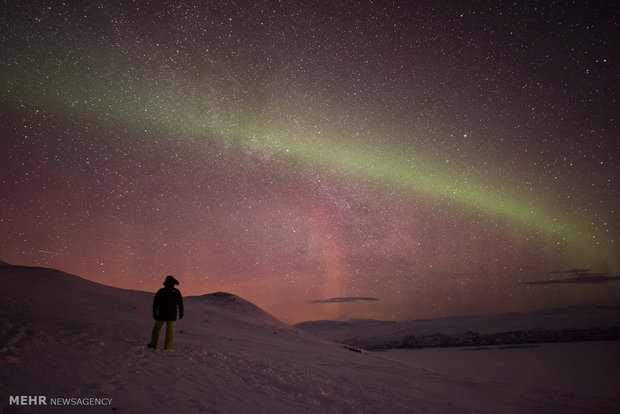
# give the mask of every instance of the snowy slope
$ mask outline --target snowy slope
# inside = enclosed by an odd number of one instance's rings
[[[357,413],[473,412],[504,413],[613,411],[618,399],[596,398],[510,384],[444,375],[367,352],[353,352],[345,347],[320,339],[281,322],[247,301],[232,294],[221,293],[185,298],[186,316],[176,324],[175,350],[169,351],[145,349],[152,325],[151,312],[152,293],[124,290],[108,287],[51,269],[1,265],[0,316],[0,413],[74,412],[173,413]],[[10,405],[9,396],[40,395],[50,398],[112,397],[112,406],[88,407],[39,407]]]
[[[583,306],[577,307],[541,310],[531,313],[514,313],[486,316],[471,316],[398,322],[369,320],[333,321],[315,321],[305,322],[295,325],[300,329],[331,341],[359,346],[368,349],[398,348],[412,346],[459,345],[478,345],[517,343],[568,341],[572,339],[620,339],[620,306]]]

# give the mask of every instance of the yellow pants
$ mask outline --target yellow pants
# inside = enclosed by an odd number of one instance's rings
[[[173,330],[174,326],[174,321],[160,321],[156,320],[152,332],[152,336],[150,345],[153,347],[156,347],[158,342],[161,329],[164,323],[166,324],[165,339],[165,344],[164,349],[168,350],[172,348],[174,332]]]

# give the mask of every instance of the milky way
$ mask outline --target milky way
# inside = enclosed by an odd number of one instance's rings
[[[87,7],[44,1],[7,4],[2,16],[1,103],[0,259],[10,263],[56,267],[105,284],[139,290],[157,290],[166,274],[175,274],[185,296],[227,290],[254,302],[285,321],[363,317],[394,319],[532,310],[544,307],[620,302],[617,202],[618,114],[619,8],[613,2],[500,4],[490,3],[436,5],[416,2],[139,2],[92,2]],[[581,277],[601,277],[606,283],[546,283],[579,268]]]

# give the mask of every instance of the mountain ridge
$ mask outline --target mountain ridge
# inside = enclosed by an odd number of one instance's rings
[[[526,313],[513,312],[486,316],[461,316],[432,319],[423,319],[398,322],[361,319],[346,321],[311,321],[295,324],[297,328],[332,341],[371,350],[378,349],[429,347],[446,346],[459,346],[536,343],[545,342],[560,342],[578,340],[620,340],[620,306],[610,305],[582,305],[559,308],[549,308]]]

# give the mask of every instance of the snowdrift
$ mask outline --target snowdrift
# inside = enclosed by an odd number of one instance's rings
[[[98,284],[52,269],[4,265],[0,269],[0,316],[0,413],[87,413],[91,412],[152,413],[336,413],[555,412],[597,410],[610,412],[617,402],[499,383],[443,375],[371,353],[325,341],[281,322],[246,300],[225,292],[185,298],[185,318],[175,324],[175,350],[167,351],[146,349],[152,325],[151,314],[152,293],[124,290]],[[18,404],[18,396],[44,396],[47,402],[60,401],[70,405],[42,406]],[[103,400],[111,402],[106,405],[78,406],[71,403]]]

